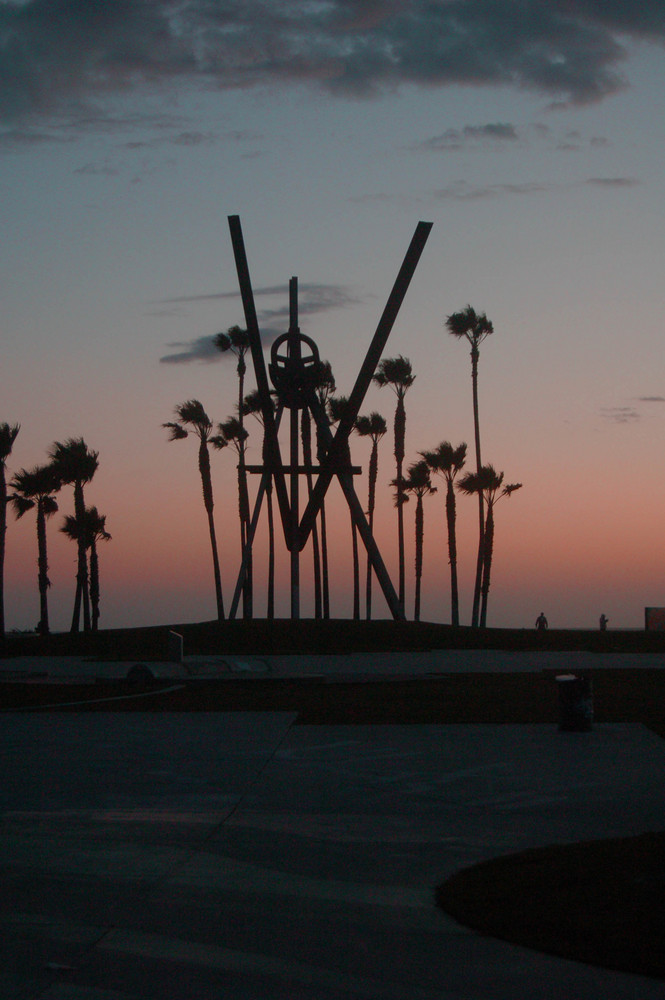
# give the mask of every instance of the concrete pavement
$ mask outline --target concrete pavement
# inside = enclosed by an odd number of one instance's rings
[[[456,924],[434,906],[434,888],[447,875],[478,860],[549,843],[632,834],[665,827],[665,743],[637,725],[598,725],[588,734],[563,734],[553,726],[297,726],[293,715],[276,713],[84,714],[3,714],[0,730],[0,996],[18,1000],[380,1000],[570,1000],[654,1000],[663,996],[663,983],[551,957],[483,937]]]

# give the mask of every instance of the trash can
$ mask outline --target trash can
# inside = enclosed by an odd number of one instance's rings
[[[559,695],[559,730],[569,732],[583,732],[591,730],[593,721],[593,704],[591,679],[574,674],[556,675]]]

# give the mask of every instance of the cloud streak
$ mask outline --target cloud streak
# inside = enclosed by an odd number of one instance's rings
[[[25,0],[0,4],[0,120],[9,125],[23,120],[34,123],[58,115],[81,121],[108,98],[144,89],[155,91],[169,84],[224,89],[302,84],[346,96],[370,96],[406,83],[417,85],[507,85],[538,92],[555,101],[582,103],[599,100],[626,84],[620,73],[626,39],[665,40],[665,9],[659,0],[500,0],[339,0],[226,0],[222,3],[209,0],[116,0],[106,3],[89,0]]]
[[[300,318],[317,314],[339,308],[347,308],[362,301],[344,286],[312,283],[303,283],[298,286],[299,297],[298,310]],[[254,289],[254,298],[279,296],[282,300],[281,304],[259,310],[257,316],[263,341],[268,344],[287,329],[289,324],[289,285],[280,285]],[[170,364],[220,361],[224,356],[214,346],[214,334],[181,342],[172,342],[167,346],[179,349],[160,358],[160,362]],[[179,297],[162,300],[167,305],[219,300],[239,300],[240,292],[223,292]]]

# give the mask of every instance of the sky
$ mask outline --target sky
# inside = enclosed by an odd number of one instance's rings
[[[480,346],[479,385],[482,457],[523,488],[498,504],[488,626],[529,628],[543,609],[552,627],[594,628],[603,612],[611,627],[642,628],[645,606],[665,605],[665,375],[662,364],[663,264],[665,257],[665,8],[660,0],[280,0],[0,0],[0,277],[2,296],[1,422],[20,423],[7,474],[46,463],[52,442],[82,437],[100,460],[85,499],[105,515],[112,540],[101,545],[101,628],[208,620],[216,616],[212,566],[194,439],[170,442],[163,426],[181,401],[198,398],[215,423],[233,414],[237,388],[234,358],[214,351],[214,335],[244,321],[227,219],[240,216],[264,344],[288,328],[288,279],[299,277],[299,325],[332,364],[339,394],[349,394],[418,221],[434,224],[383,356],[408,356],[416,378],[407,394],[406,465],[444,440],[467,442],[474,467],[470,350],[446,332],[445,317],[469,304],[490,318],[495,332]],[[33,629],[38,619],[36,520],[9,514],[5,576],[6,628]],[[426,499],[422,619],[451,621],[443,489]],[[229,447],[211,457],[225,601],[230,604],[240,557],[234,455]],[[382,412],[390,428],[380,447],[376,537],[390,574],[397,576],[396,514],[391,501],[393,393],[371,386],[360,412]],[[74,501],[65,487],[48,527],[51,626],[68,629],[74,597],[75,548],[58,530]],[[350,531],[346,504],[335,483],[329,491],[334,616],[351,617]],[[470,622],[477,528],[477,504],[458,497],[461,623]],[[261,522],[255,557],[257,614],[265,611],[265,528]],[[413,615],[414,507],[407,506],[407,616]],[[369,444],[353,436],[353,461],[364,469],[355,487],[364,505]],[[280,545],[278,615],[289,614],[288,561]],[[304,551],[302,616],[311,616],[310,552]],[[260,428],[251,426],[249,461],[260,461]],[[390,616],[376,588],[375,617]]]

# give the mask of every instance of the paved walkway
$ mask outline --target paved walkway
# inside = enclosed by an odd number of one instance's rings
[[[415,652],[356,653],[348,655],[328,655],[322,654],[261,656],[185,655],[183,663],[161,662],[147,664],[156,677],[180,679],[187,677],[233,678],[259,676],[289,677],[374,678],[404,676],[422,676],[446,673],[569,671],[620,668],[665,668],[665,654],[638,654],[534,651],[512,652],[497,650],[431,650]],[[0,680],[47,677],[52,680],[110,678],[124,678],[133,664],[126,661],[96,661],[88,657],[22,657],[0,660]]]
[[[483,937],[456,924],[434,907],[434,887],[448,874],[481,859],[548,843],[637,833],[665,827],[665,743],[639,725],[598,725],[587,734],[562,734],[553,726],[296,726],[292,715],[275,713],[115,714],[3,714],[0,732],[0,996],[18,1000],[523,1000],[655,1000],[663,997],[664,983],[558,959]]]

